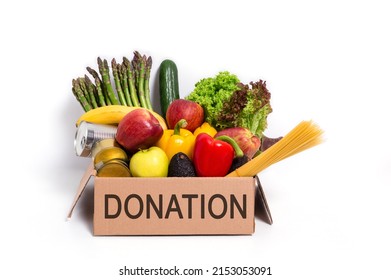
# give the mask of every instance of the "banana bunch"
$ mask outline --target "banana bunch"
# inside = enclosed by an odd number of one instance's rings
[[[117,125],[122,119],[125,115],[134,110],[139,109],[148,110],[159,122],[164,130],[168,129],[166,123],[162,116],[152,110],[140,107],[132,107],[120,105],[107,105],[109,106],[100,107],[90,110],[86,112],[77,120],[76,125],[77,127],[83,121],[100,124],[113,124]]]

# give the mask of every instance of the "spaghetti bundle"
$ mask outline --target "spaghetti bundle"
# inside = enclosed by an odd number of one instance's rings
[[[323,132],[318,125],[311,121],[303,121],[300,123],[278,142],[259,155],[254,158],[250,161],[227,175],[227,177],[251,177],[256,175],[271,165],[291,156],[310,148],[319,144],[323,141],[322,136]]]

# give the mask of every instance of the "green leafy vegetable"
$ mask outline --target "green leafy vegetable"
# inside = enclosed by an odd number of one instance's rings
[[[195,88],[191,94],[186,97],[186,99],[197,102],[203,107],[205,114],[205,120],[211,125],[217,129],[218,121],[217,117],[222,110],[224,102],[226,102],[231,97],[233,92],[238,89],[237,85],[240,81],[236,76],[227,72],[221,72],[213,78],[206,78],[202,79],[195,84]]]
[[[248,129],[255,135],[261,138],[263,132],[267,126],[267,115],[273,111],[270,104],[270,93],[266,87],[266,82],[260,80],[257,82],[252,82],[248,85],[242,84],[236,76],[228,72],[221,72],[213,78],[205,78],[196,83],[194,90],[186,99],[198,102],[204,109],[206,117],[206,121],[219,130],[231,127],[243,127]]]

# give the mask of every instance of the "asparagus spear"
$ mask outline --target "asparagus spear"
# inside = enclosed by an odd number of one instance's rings
[[[151,97],[149,84],[150,78],[150,73],[152,65],[152,57],[151,59],[150,55],[146,61],[146,66],[145,77],[144,86],[145,96],[147,107],[148,109],[152,110]]]
[[[96,87],[98,88],[98,83],[101,90],[101,92],[104,98],[103,103],[101,100],[101,106],[106,106],[106,104],[107,102],[107,105],[111,105],[110,100],[109,102],[109,97],[104,85],[99,75],[95,70],[90,67],[86,67],[87,71],[92,75],[95,80]]]
[[[114,105],[119,105],[118,100],[117,100],[115,95],[111,84],[109,70],[107,60],[105,59],[102,61],[100,57],[98,57],[98,61],[99,71],[102,77],[102,79],[105,89],[106,90],[111,104]]]
[[[79,77],[77,80],[78,83],[86,99],[91,106],[92,106],[90,97],[86,86],[84,78]]]
[[[72,89],[73,94],[77,100],[83,108],[84,112],[85,110],[82,103],[79,98],[73,86]]]
[[[90,102],[93,108],[97,108],[99,107],[96,101],[95,94],[95,87],[87,75],[86,74],[84,78],[86,86],[90,99]]]
[[[123,64],[119,64],[118,66],[119,72],[120,80],[124,94],[126,102],[128,106],[133,106],[130,96],[129,89],[127,73],[126,68]]]
[[[136,72],[136,85],[139,99],[142,107],[147,108],[147,104],[146,103],[144,87],[145,71],[145,62],[143,58],[139,52],[135,51],[134,53],[134,57],[132,62],[133,68]]]
[[[86,112],[92,109],[91,105],[89,103],[85,97],[83,92],[80,87],[80,85],[77,80],[73,79],[72,82],[73,87],[72,90],[75,96],[76,96],[84,110]]]
[[[102,89],[101,82],[98,76],[96,79],[95,77],[95,82],[97,94],[100,106],[106,106],[105,96],[104,95]]]
[[[135,74],[133,70],[132,72],[132,65],[130,61],[125,57],[123,59],[123,64],[126,68],[126,74],[127,72],[129,90],[131,99],[133,106],[140,107],[140,103],[138,99],[137,93],[135,85]]]
[[[97,78],[100,82],[101,84],[102,82],[102,80],[101,80],[99,75],[95,70],[90,67],[85,68],[87,69],[87,70],[92,76],[96,81]]]
[[[116,89],[119,100],[121,105],[127,105],[121,85],[119,77],[119,71],[117,67],[117,63],[115,59],[113,58],[111,62],[113,75]]]
[[[107,97],[105,100],[106,104],[108,105],[112,105],[112,104],[109,98]]]
[[[79,97],[79,96],[76,91],[74,87],[72,87],[72,91],[75,97],[78,101],[82,107],[85,112],[87,111],[83,103]]]

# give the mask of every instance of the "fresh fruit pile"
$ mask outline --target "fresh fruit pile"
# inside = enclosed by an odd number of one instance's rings
[[[234,76],[225,72],[214,79],[208,78],[196,83],[195,90],[186,98],[180,98],[179,92],[178,70],[173,60],[164,60],[159,66],[159,86],[162,116],[152,109],[149,82],[152,59],[135,51],[132,62],[124,57],[122,63],[118,64],[114,58],[111,62],[111,76],[107,60],[98,57],[99,73],[87,66],[87,70],[95,82],[94,84],[87,75],[72,81],[72,90],[85,112],[76,122],[77,127],[83,121],[98,125],[109,124],[117,127],[115,141],[128,155],[128,167],[132,177],[218,177],[225,176],[258,155],[266,147],[279,140],[265,137],[262,132],[266,127],[266,115],[271,112],[270,95],[264,82],[251,83],[252,89],[244,85]],[[256,134],[248,127],[234,125],[245,122],[244,118],[248,119],[251,114],[250,126],[256,128]],[[225,120],[223,125],[212,125],[213,115],[216,120]],[[219,111],[213,112],[211,100],[218,105]],[[212,93],[219,87],[221,87],[219,94]],[[254,110],[262,111],[262,114],[255,114]],[[232,119],[231,126],[226,120]],[[220,78],[224,74],[228,79]],[[213,88],[208,86],[215,82]],[[220,101],[215,97],[220,96]]]

